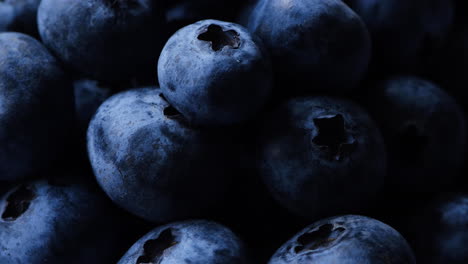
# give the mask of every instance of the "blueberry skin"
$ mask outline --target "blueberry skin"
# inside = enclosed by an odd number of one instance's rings
[[[464,194],[447,194],[429,205],[423,211],[419,211],[414,216],[411,222],[408,239],[413,246],[419,263],[438,264],[448,263],[453,264],[462,264],[468,262],[468,251],[466,247],[468,240],[468,195]]]
[[[158,1],[148,0],[86,0],[82,1],[66,0],[43,0],[39,6],[38,15],[39,32],[44,44],[66,64],[75,70],[83,74],[88,78],[99,80],[125,80],[135,76],[146,77],[154,66],[162,46],[162,40],[164,36],[162,17]]]
[[[24,34],[4,32],[0,34],[0,100],[1,104],[0,111],[0,180],[6,180],[10,181],[24,178],[43,169],[48,168],[64,150],[73,121],[73,90],[69,78],[61,68],[57,60],[36,40]]]
[[[426,61],[439,51],[443,44],[451,28],[454,18],[454,3],[450,0],[373,0],[345,0],[348,4],[356,13],[362,17],[368,28],[372,38],[374,47],[374,58],[387,72],[414,72],[425,66]]]
[[[105,197],[97,194],[87,187],[74,183],[66,185],[55,185],[44,180],[25,183],[14,187],[0,199],[0,263],[18,264],[93,263],[114,263],[118,258],[115,251],[119,250],[118,240],[120,231],[114,223],[118,221],[110,214],[109,205]]]
[[[206,125],[230,125],[251,119],[265,104],[270,94],[272,87],[272,75],[270,61],[259,40],[240,25],[216,20],[204,20],[183,28],[176,32],[168,41],[163,49],[158,64],[158,75],[161,88],[168,101],[192,123]]]
[[[344,94],[354,88],[366,72],[370,57],[371,43],[369,35],[363,21],[347,6],[339,0],[297,0],[293,1],[275,0],[260,0],[251,12],[248,26],[249,30],[261,38],[271,53],[276,77],[281,84],[286,87],[282,92],[297,94],[308,94],[320,92]]]
[[[156,228],[136,242],[127,252],[117,264],[149,263],[172,264],[247,264],[246,250],[241,240],[229,229],[217,223],[203,220],[192,220],[169,224]]]
[[[404,238],[393,228],[377,220],[363,216],[351,215],[345,215],[321,220],[307,227],[300,232],[278,249],[269,262],[269,264],[303,264],[307,263],[326,264],[332,263],[349,264],[361,263],[364,264],[412,264],[416,263],[412,250]]]
[[[34,36],[38,36],[37,27],[37,10],[41,0],[8,0],[0,2],[0,32],[7,31],[11,31],[20,32]]]
[[[261,142],[259,157],[260,172],[264,181],[274,198],[283,206],[298,215],[312,219],[320,217],[333,215],[341,212],[359,210],[367,207],[382,186],[386,171],[386,153],[382,137],[377,127],[364,110],[350,101],[329,97],[304,97],[290,100],[272,113],[265,123],[260,134]]]
[[[80,79],[73,82],[74,89],[75,101],[75,109],[78,126],[81,131],[86,131],[88,127],[89,123],[96,111],[99,107],[106,99],[112,95],[112,92],[110,87],[99,82],[94,80],[84,79]]]
[[[449,186],[454,177],[459,173],[463,164],[466,142],[466,122],[462,111],[453,98],[435,84],[425,80],[410,76],[397,76],[384,81],[377,86],[370,107],[370,111],[379,124],[388,148],[389,170],[387,182],[389,189],[401,191],[440,191]]]
[[[227,133],[201,130],[191,127],[183,117],[161,97],[161,89],[143,88],[117,94],[105,101],[100,107],[90,124],[88,131],[88,153],[96,178],[101,186],[114,202],[132,213],[145,219],[156,222],[165,222],[176,219],[191,217],[219,204],[230,181],[229,157],[231,153]]]

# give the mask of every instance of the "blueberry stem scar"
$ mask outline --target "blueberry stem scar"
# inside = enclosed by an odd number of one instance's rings
[[[178,243],[175,239],[171,229],[166,229],[160,233],[157,239],[152,240],[148,240],[143,246],[144,250],[144,254],[138,258],[136,264],[158,263],[162,260],[164,251]]]
[[[326,224],[321,226],[315,231],[301,235],[297,240],[300,245],[296,246],[294,249],[297,255],[297,253],[314,250],[319,248],[323,248],[329,246],[332,242],[336,240],[342,235],[345,230],[346,229],[342,227],[338,227],[334,228],[333,224]]]
[[[335,115],[322,117],[313,119],[315,125],[318,129],[318,134],[314,137],[313,142],[314,143],[330,153],[333,158],[339,161],[346,152],[352,149],[347,148],[355,144],[354,140],[350,139],[346,132],[345,124],[343,116],[339,114]]]
[[[30,188],[25,186],[21,186],[7,197],[6,201],[7,205],[2,215],[2,219],[8,221],[12,221],[16,219],[28,210],[31,202],[36,196],[34,192]]]
[[[223,47],[227,46],[236,49],[240,47],[240,42],[239,33],[234,30],[230,30],[224,31],[222,27],[214,24],[208,26],[206,31],[198,36],[199,40],[211,42],[211,48],[215,51],[220,51]]]

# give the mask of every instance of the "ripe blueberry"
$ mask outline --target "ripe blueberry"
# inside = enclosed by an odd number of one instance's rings
[[[253,117],[265,104],[270,94],[272,87],[272,76],[270,62],[259,41],[240,25],[214,20],[204,20],[183,28],[174,34],[167,42],[161,54],[158,65],[158,76],[162,90],[168,101],[192,123],[207,125],[228,125],[245,121]]]
[[[355,210],[365,208],[382,187],[386,169],[386,153],[381,135],[375,123],[363,109],[351,102],[330,97],[307,97],[290,100],[270,115],[262,129],[261,138],[260,168],[263,179],[272,194],[282,205],[298,215],[312,218],[339,213],[345,210]]]
[[[90,159],[96,178],[101,186],[113,201],[133,214],[155,222],[161,222],[190,217],[200,214],[205,210],[219,204],[230,180],[229,157],[231,153],[229,146],[229,139],[226,132],[220,134],[216,131],[198,129],[190,126],[183,116],[164,100],[160,89],[142,88],[125,92],[112,96],[101,105],[89,126],[87,147]]]
[[[115,251],[120,249],[122,243],[119,239],[120,230],[121,226],[117,225],[109,203],[104,197],[96,193],[89,188],[77,183],[60,184],[50,181],[40,180],[42,181],[28,182],[14,187],[0,199],[0,263],[17,264],[31,264],[90,263],[94,264],[115,262],[117,257]]]
[[[339,93],[347,92],[356,86],[366,72],[371,52],[371,44],[369,35],[363,21],[347,6],[340,0],[260,0],[251,12],[248,25],[249,30],[260,37],[270,51],[276,76],[283,88],[281,92],[308,94],[316,92]]]
[[[81,1],[65,0],[42,0],[38,10],[38,24],[40,36],[45,45],[67,65],[89,78],[100,80],[124,80],[137,76],[145,77],[154,66],[161,48],[164,35],[162,14],[157,1],[149,0],[85,0]]]
[[[389,169],[387,184],[390,189],[401,191],[438,191],[450,185],[453,179],[460,171],[463,164],[466,141],[466,129],[465,118],[462,111],[453,98],[435,84],[419,78],[407,76],[397,76],[384,81],[378,85],[371,100],[370,108],[383,133],[385,141],[388,147]]]
[[[73,90],[71,82],[60,66],[57,60],[36,39],[20,33],[7,33],[0,33],[0,180],[17,180],[36,173],[49,167],[63,151],[67,142],[73,122]]]

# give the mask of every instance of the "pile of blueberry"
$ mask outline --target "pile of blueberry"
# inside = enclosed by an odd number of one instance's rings
[[[132,264],[333,264],[468,264],[468,182],[467,149],[468,71],[468,3],[464,0],[13,0],[0,0],[0,264],[98,264],[107,263]]]

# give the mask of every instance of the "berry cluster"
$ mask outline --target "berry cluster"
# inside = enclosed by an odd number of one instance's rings
[[[415,264],[468,264],[468,186],[466,161],[467,133],[466,123],[468,70],[468,7],[464,0],[71,0],[0,0],[0,264],[118,263],[123,264],[249,264],[258,263],[281,264]]]

